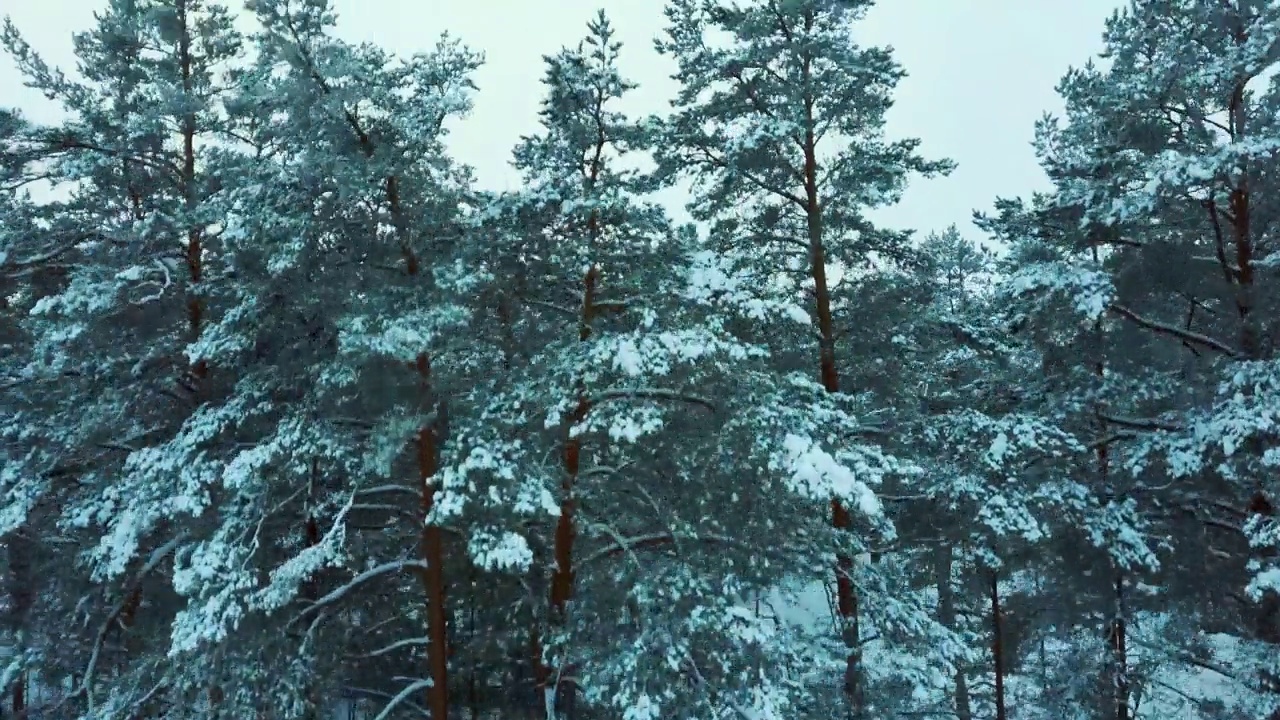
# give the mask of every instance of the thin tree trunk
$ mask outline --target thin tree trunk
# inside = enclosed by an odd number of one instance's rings
[[[1005,660],[1003,630],[1003,623],[999,587],[999,573],[993,569],[990,574],[990,603],[992,627],[992,655],[993,661],[995,694],[994,699],[996,720],[1007,720],[1007,713],[1005,701]]]
[[[191,341],[197,340],[202,330],[203,307],[199,298],[199,285],[203,278],[203,254],[200,231],[195,218],[198,199],[196,184],[195,138],[197,131],[195,112],[187,108],[181,119],[182,157],[178,188],[183,197],[187,228],[186,259],[189,275],[187,314],[188,318],[188,334]],[[175,17],[178,24],[178,65],[185,101],[189,103],[194,95],[194,57],[192,53],[192,37],[189,13],[190,9],[189,0],[176,0],[174,5]],[[137,613],[142,603],[142,588],[140,584],[131,591],[121,615],[123,628],[126,665],[140,650],[140,639],[133,631]],[[205,360],[199,359],[190,369],[197,381],[207,376],[208,369]],[[129,188],[130,200],[136,216],[141,214],[141,200],[134,188]],[[148,717],[148,711],[144,709],[141,716]]]
[[[1122,573],[1117,573],[1114,583],[1116,608],[1110,632],[1110,641],[1112,657],[1112,680],[1114,704],[1114,720],[1130,720],[1130,689],[1127,676],[1127,633],[1126,612],[1124,598],[1124,577]]]
[[[530,706],[529,720],[538,720],[546,717],[546,708],[548,701],[546,696],[551,672],[550,667],[544,662],[540,631],[535,620],[532,626],[530,641],[531,664],[533,672],[533,702]]]
[[[1130,691],[1127,676],[1127,631],[1123,588],[1124,578],[1122,571],[1117,570],[1113,584],[1115,608],[1108,635],[1111,657],[1108,675],[1112,694],[1112,715],[1115,720],[1130,720]],[[1105,441],[1098,444],[1095,453],[1099,485],[1106,492],[1109,499],[1114,497],[1110,484],[1110,443]],[[1103,414],[1098,413],[1099,436],[1109,438],[1108,423]],[[1095,373],[1101,382],[1107,372],[1105,362],[1100,358],[1095,366]],[[1100,324],[1095,324],[1094,330],[1098,337],[1098,349],[1101,354],[1102,345]]]
[[[1254,269],[1250,211],[1250,182],[1248,165],[1243,164],[1238,182],[1230,190],[1228,201],[1231,212],[1232,237],[1235,251],[1235,267],[1231,274],[1235,276],[1236,294],[1235,301],[1241,326],[1240,342],[1242,355],[1248,359],[1258,359],[1262,351],[1256,319],[1252,315],[1254,300]],[[1232,143],[1238,143],[1246,141],[1246,118],[1248,111],[1245,103],[1247,78],[1242,78],[1236,83],[1229,101],[1228,118]],[[1242,23],[1235,36],[1238,48],[1248,42]]]
[[[207,691],[209,706],[209,715],[212,720],[217,720],[223,716],[222,705],[225,700],[225,694],[223,690],[219,685],[215,683],[210,686]],[[145,710],[136,717],[151,717],[151,711]]]
[[[10,536],[7,544],[9,572],[7,593],[9,602],[9,615],[7,619],[12,640],[12,651],[16,656],[26,651],[27,626],[35,595],[31,565],[34,548],[26,529],[19,529]],[[27,711],[27,675],[24,670],[15,678],[10,689],[11,709],[16,717],[24,717]]]
[[[941,543],[935,551],[935,561],[936,581],[939,599],[938,618],[940,623],[949,630],[955,630],[956,614],[952,581],[954,558],[954,548],[948,543]],[[955,673],[954,682],[955,686],[954,699],[955,712],[958,720],[973,720],[965,669],[957,666]]]
[[[135,626],[138,612],[141,606],[142,598],[141,579],[136,586],[131,590],[121,611],[120,618],[120,635],[125,653],[122,659],[122,667],[127,665],[129,660],[133,655],[134,651],[140,650],[136,637],[132,632]]]
[[[554,566],[549,599],[552,624],[563,627],[567,622],[567,611],[574,592],[575,570],[573,564],[573,552],[576,535],[575,519],[577,483],[581,458],[581,439],[572,435],[566,438],[563,455],[565,475],[553,549]],[[599,211],[592,209],[588,217],[585,238],[591,263],[584,277],[579,325],[579,342],[586,343],[591,337],[600,272],[595,255],[601,234]],[[603,111],[604,98],[601,90],[596,96],[594,109],[595,135],[593,151],[585,175],[583,189],[588,196],[594,192],[603,168],[604,150],[608,142]],[[572,669],[560,666],[555,672],[554,705],[563,705],[570,720],[575,716],[577,690],[572,678],[561,678]],[[568,425],[569,434],[586,418],[591,409],[584,385],[579,385],[577,403]],[[550,668],[544,668],[538,673],[545,693],[552,674]]]
[[[480,699],[478,687],[478,679],[480,664],[479,658],[473,652],[472,661],[469,669],[468,686],[468,704],[471,709],[472,720],[480,720]],[[469,593],[468,602],[469,628],[468,641],[474,648],[477,637],[477,622],[476,571],[475,566],[471,565],[469,571]]]
[[[195,136],[197,131],[195,111],[188,109],[181,118],[182,160],[180,180],[186,214],[187,232],[186,257],[190,281],[188,289],[188,316],[189,334],[192,341],[198,339],[202,330],[204,307],[200,296],[203,277],[203,252],[202,235],[195,217],[197,205]],[[185,102],[189,105],[194,96],[192,41],[190,29],[188,0],[176,0],[175,12],[179,28],[179,40],[178,57]],[[191,371],[198,380],[207,376],[208,368],[205,359],[197,359]]]
[[[21,672],[15,680],[12,689],[12,713],[14,718],[26,718],[28,711],[26,694],[28,678],[26,672]]]
[[[321,707],[319,690],[314,682],[309,682],[306,693],[307,707],[304,716],[305,720],[320,720]],[[303,536],[305,547],[310,548],[317,546],[321,541],[318,523],[309,507],[303,525]],[[309,605],[315,603],[320,596],[318,579],[313,577],[306,582],[302,589],[302,597]],[[313,459],[311,465],[309,495],[314,496],[319,479],[319,468],[318,461]],[[313,502],[313,497],[308,497],[308,503]]]
[[[9,540],[9,632],[12,639],[14,656],[27,651],[27,623],[35,597],[35,590],[32,586],[31,563],[31,543],[25,530],[18,530]],[[13,679],[13,685],[9,689],[14,717],[22,717],[27,714],[27,674],[25,670]]]

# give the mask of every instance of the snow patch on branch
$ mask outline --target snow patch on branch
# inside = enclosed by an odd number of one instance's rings
[[[526,539],[515,532],[484,529],[473,533],[468,546],[468,553],[476,565],[486,570],[525,572],[532,566],[533,555]]]
[[[1030,264],[1012,275],[1005,283],[1004,292],[1016,298],[1042,294],[1066,299],[1075,311],[1089,321],[1097,320],[1106,312],[1115,296],[1115,289],[1109,275],[1101,271],[1061,261]]]
[[[884,457],[877,452],[856,455],[854,467],[850,467],[822,448],[810,438],[790,433],[783,440],[783,449],[774,468],[785,470],[789,475],[787,481],[790,488],[799,495],[812,499],[838,498],[851,503],[865,516],[874,517],[881,515],[884,509],[868,483],[878,484],[889,469]]]
[[[687,271],[687,284],[683,294],[685,299],[704,305],[718,305],[741,313],[748,318],[756,320],[782,319],[805,326],[813,324],[809,312],[795,302],[765,298],[761,296],[761,290],[768,287],[768,281],[740,268],[735,268],[731,260],[710,250],[701,250],[691,254]]]

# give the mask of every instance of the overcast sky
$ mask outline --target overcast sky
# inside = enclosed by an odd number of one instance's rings
[[[968,230],[971,210],[989,208],[995,196],[1025,195],[1046,185],[1029,146],[1034,121],[1045,111],[1060,108],[1053,89],[1069,65],[1079,65],[1100,50],[1103,22],[1120,0],[883,0],[858,28],[857,42],[892,46],[909,75],[899,88],[888,131],[892,137],[920,136],[926,156],[954,158],[960,166],[949,178],[915,181],[902,203],[878,215],[885,224],[928,232],[955,223]],[[652,40],[663,28],[662,0],[336,0],[341,34],[351,40],[375,42],[388,49],[406,54],[429,48],[446,29],[486,55],[487,63],[476,78],[480,89],[473,116],[454,133],[452,145],[459,158],[474,166],[481,184],[495,188],[509,187],[516,181],[508,165],[509,151],[519,137],[536,129],[543,55],[580,39],[590,18],[600,6],[608,12],[624,45],[623,70],[640,85],[627,110],[637,113],[663,112],[672,89],[671,67],[653,52]],[[73,70],[70,33],[91,26],[93,11],[105,4],[96,0],[0,0],[0,13],[9,14],[28,39],[51,62]],[[23,86],[9,58],[0,56],[0,105],[22,107],[34,119],[55,119],[49,104]]]

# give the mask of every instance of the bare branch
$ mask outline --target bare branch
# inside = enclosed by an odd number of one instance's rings
[[[397,694],[390,702],[386,704],[382,710],[375,718],[375,720],[385,720],[395,708],[404,703],[415,692],[433,687],[434,683],[430,679],[424,678],[413,682],[408,685]],[[430,713],[425,714],[430,718]]]
[[[1239,354],[1228,345],[1209,336],[1185,330],[1177,326],[1149,319],[1118,303],[1111,303],[1109,310],[1151,331],[1211,349],[1230,358],[1238,358]]]
[[[781,558],[781,553],[739,541],[729,537],[713,533],[699,533],[695,532],[685,533],[659,532],[623,538],[597,550],[583,558],[580,564],[585,565],[624,552],[633,553],[637,550],[662,548],[667,545],[677,545],[682,541],[690,541],[696,543],[716,544],[769,555]]]
[[[1129,429],[1136,430],[1157,431],[1178,432],[1186,429],[1180,426],[1149,419],[1120,417],[1101,412],[1097,412],[1098,418],[1110,424]]]
[[[404,559],[385,563],[357,575],[345,584],[331,591],[305,608],[289,622],[290,626],[299,621],[309,614],[340,601],[357,588],[379,577],[408,570],[427,570],[427,565],[424,561]]]
[[[356,656],[361,659],[378,657],[395,651],[402,648],[428,645],[430,642],[430,638],[422,636],[399,640],[383,647],[368,653]]]
[[[157,259],[155,263],[160,269],[164,277],[163,283],[159,283],[149,280],[149,284],[159,285],[159,289],[153,294],[132,302],[133,306],[140,306],[158,300],[163,297],[164,293],[172,284],[170,273],[166,265]]]
[[[601,391],[593,396],[590,401],[593,405],[612,400],[663,400],[689,403],[703,406],[714,413],[717,409],[714,403],[706,398],[677,391],[659,388],[638,388],[634,389],[625,389]]]
[[[578,310],[554,303],[527,297],[521,295],[520,299],[527,304],[539,306],[572,316],[576,318],[579,314]]]
[[[736,173],[760,189],[786,200],[802,208],[807,208],[807,203],[804,198],[788,190],[771,184],[749,172],[745,172],[740,169],[735,169]],[[731,165],[725,158],[712,152],[710,148],[699,146],[698,149],[707,162],[720,169],[728,169]]]
[[[398,493],[410,495],[416,498],[419,497],[420,490],[405,486],[393,484],[387,484],[358,490],[357,495],[368,495],[386,493]]]

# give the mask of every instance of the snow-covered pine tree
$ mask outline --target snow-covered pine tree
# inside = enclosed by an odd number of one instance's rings
[[[1015,282],[1051,373],[1061,378],[1063,405],[1074,410],[1076,427],[1095,426],[1093,492],[1110,494],[1127,519],[1114,525],[1108,552],[1114,565],[1156,536],[1169,539],[1172,561],[1159,571],[1160,603],[1197,617],[1200,631],[1265,642],[1274,631],[1276,599],[1266,588],[1266,558],[1273,550],[1274,521],[1266,512],[1276,489],[1269,481],[1274,439],[1274,325],[1267,310],[1278,298],[1267,284],[1269,203],[1265,198],[1275,165],[1277,85],[1266,78],[1275,64],[1280,10],[1272,3],[1200,3],[1139,0],[1116,13],[1107,24],[1105,67],[1090,64],[1067,74],[1059,88],[1068,106],[1065,119],[1046,119],[1037,130],[1037,150],[1056,190],[1026,206],[1002,204],[1002,233],[1019,244]],[[1138,605],[1132,568],[1120,567],[1119,596],[1131,609]],[[1130,717],[1130,704],[1119,687],[1107,717]],[[1257,606],[1241,592],[1249,582],[1246,566],[1259,560],[1251,587]],[[1118,613],[1110,635],[1126,630]],[[1207,593],[1205,573],[1221,580]],[[1116,643],[1112,649],[1121,663],[1124,648]],[[1161,651],[1179,658],[1181,647]]]
[[[814,412],[844,415],[844,406],[863,389],[844,384],[838,347],[856,341],[857,325],[847,300],[839,297],[837,273],[863,267],[870,258],[897,258],[906,246],[907,235],[874,227],[865,216],[866,209],[894,201],[911,173],[945,173],[950,163],[925,161],[916,154],[917,141],[888,142],[883,137],[884,116],[901,71],[885,49],[858,47],[849,40],[849,29],[871,3],[827,0],[766,0],[744,3],[673,0],[666,9],[670,25],[658,48],[678,62],[680,87],[673,116],[665,122],[659,162],[665,173],[696,178],[695,198],[689,207],[697,218],[716,222],[717,251],[758,278],[761,298],[792,298],[806,292],[813,328],[806,334],[774,334],[772,346],[795,364],[802,352],[818,370],[817,397],[806,391],[792,400],[798,405],[815,402]],[[836,540],[836,608],[847,655],[842,684],[850,712],[865,717],[867,706],[861,648],[867,633],[859,626],[860,605],[857,586],[870,581],[854,568],[854,558],[868,543],[846,537]],[[823,453],[851,473],[870,446],[851,441],[858,428],[831,426],[828,419],[820,426],[835,445],[826,451],[823,435],[797,434],[795,453]],[[831,526],[844,533],[864,521],[853,488],[832,475],[814,479],[811,494],[829,506]]]
[[[172,654],[195,664],[219,657],[237,696],[220,695],[227,711],[315,719],[344,696],[369,700],[384,718],[414,707],[443,718],[450,707],[447,519],[438,471],[448,435],[450,384],[471,370],[464,328],[469,310],[455,303],[458,276],[449,259],[463,229],[460,220],[469,177],[443,151],[445,125],[469,109],[470,73],[480,62],[476,55],[446,36],[433,50],[400,61],[368,46],[352,46],[333,37],[334,16],[327,3],[262,0],[251,5],[260,24],[255,62],[241,71],[232,107],[244,168],[226,193],[225,257],[238,282],[222,296],[229,310],[204,336],[205,352],[239,371],[235,395],[209,408],[221,453],[202,453],[224,500],[211,514],[217,523],[181,550],[174,585],[190,599],[173,632]],[[270,628],[284,624],[283,638]]]
[[[198,509],[201,493],[189,493],[192,468],[171,468],[157,475],[149,460],[154,448],[174,437],[203,398],[219,396],[228,382],[186,351],[200,336],[212,311],[204,295],[222,278],[211,227],[217,163],[205,146],[220,133],[224,65],[238,54],[238,39],[222,6],[202,0],[121,0],[109,3],[93,30],[76,36],[79,77],[71,78],[45,64],[8,22],[3,33],[4,46],[32,86],[59,103],[69,118],[55,126],[9,125],[4,143],[6,180],[44,182],[55,198],[26,214],[32,224],[9,252],[32,272],[61,274],[56,291],[19,292],[31,339],[29,351],[10,360],[28,388],[39,389],[38,417],[18,428],[21,460],[6,476],[14,528],[22,522],[23,511],[42,499],[58,510],[43,514],[39,540],[81,550],[93,577],[81,596],[57,592],[48,611],[72,617],[83,631],[59,639],[61,661],[42,669],[45,683],[76,682],[72,698],[106,717],[160,697],[152,689],[166,672],[156,653],[172,611],[157,571],[167,560],[180,533],[170,520]],[[124,674],[105,685],[106,670]]]
[[[456,470],[461,476],[484,477],[490,485],[495,526],[488,539],[477,537],[471,553],[483,568],[530,571],[530,593],[517,617],[535,689],[528,699],[545,712],[574,716],[580,685],[590,687],[599,668],[585,659],[599,649],[583,643],[582,631],[616,615],[616,606],[581,601],[582,583],[591,577],[578,567],[585,547],[603,532],[627,527],[628,518],[611,514],[608,471],[622,472],[604,461],[612,442],[631,443],[660,428],[663,398],[609,388],[612,366],[627,359],[610,356],[618,334],[641,318],[658,256],[655,250],[669,226],[659,209],[636,199],[634,173],[623,165],[640,140],[634,123],[616,111],[618,100],[634,86],[620,76],[616,62],[620,47],[603,12],[590,23],[583,42],[546,58],[541,133],[523,139],[514,152],[514,166],[525,176],[525,189],[515,194],[492,197],[476,223],[478,244],[471,248],[474,266],[484,267],[494,284],[487,294],[495,306],[492,338],[504,353],[503,370],[471,393],[484,411],[482,424],[462,430],[465,461]],[[502,454],[527,469],[516,474],[485,459]],[[681,397],[673,392],[666,402],[681,404]]]
[[[953,230],[925,245],[932,252],[939,293],[914,341],[928,350],[923,375],[922,411],[914,439],[928,448],[930,472],[926,481],[917,485],[925,501],[916,503],[917,513],[930,521],[915,533],[940,536],[941,545],[933,551],[933,582],[939,586],[939,611],[954,627],[977,633],[981,641],[970,649],[981,651],[955,676],[954,705],[957,715],[1009,717],[1010,709],[1024,704],[1013,674],[1021,669],[1023,654],[1016,636],[1035,606],[1035,585],[1056,534],[1077,520],[1083,487],[1063,478],[1064,468],[1085,449],[1052,413],[1046,414],[1037,352],[1008,334],[1001,321],[1004,298],[992,291],[997,268],[994,260],[963,241]]]
[[[469,249],[498,284],[484,292],[494,305],[493,342],[504,350],[503,371],[475,388],[475,404],[484,408],[475,426],[460,429],[461,464],[452,471],[483,488],[495,526],[488,540],[472,546],[475,561],[490,568],[532,569],[520,611],[509,644],[524,643],[533,660],[540,708],[573,716],[577,687],[588,705],[636,718],[737,713],[735,709],[780,710],[792,694],[781,681],[799,653],[758,617],[752,602],[770,588],[764,570],[786,550],[756,547],[752,532],[769,519],[770,495],[733,474],[740,466],[725,443],[741,443],[748,431],[739,419],[764,374],[749,369],[762,353],[727,334],[720,311],[728,276],[712,275],[691,228],[673,230],[661,210],[641,196],[651,183],[635,169],[636,158],[652,146],[647,129],[616,111],[617,102],[631,87],[615,64],[620,50],[606,17],[599,15],[582,44],[547,58],[542,131],[517,146],[514,163],[526,176],[522,192],[495,198],[476,221],[482,240]]]

